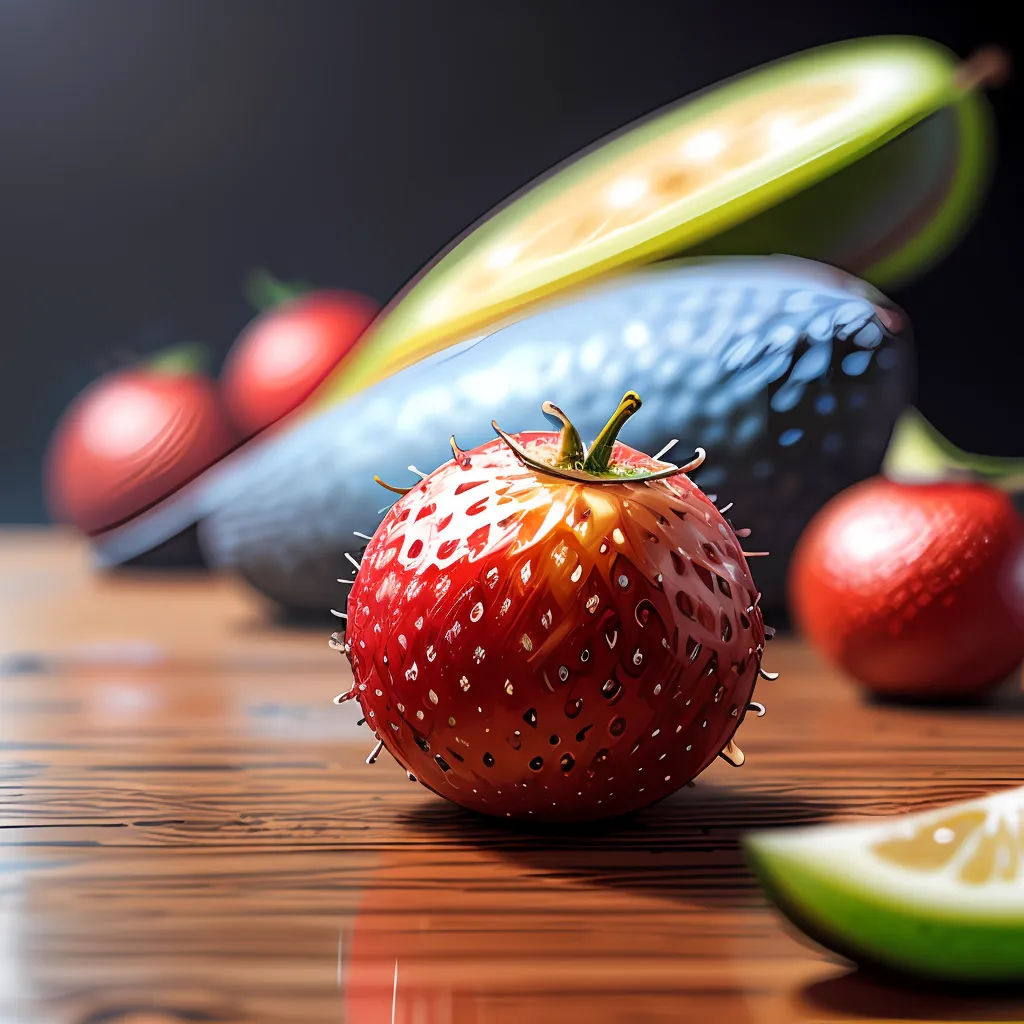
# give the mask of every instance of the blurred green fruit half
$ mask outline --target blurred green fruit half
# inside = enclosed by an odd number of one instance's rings
[[[1024,787],[929,811],[862,824],[834,825],[759,833],[747,837],[744,847],[768,896],[791,921],[815,941],[861,964],[954,983],[1024,983]]]
[[[887,289],[916,275],[953,245],[968,223],[986,186],[992,147],[988,106],[976,87],[999,78],[1003,70],[1000,54],[984,50],[964,64],[941,46],[918,38],[885,37],[827,45],[746,73],[659,112],[598,143],[525,188],[479,222],[437,258],[391,303],[354,353],[312,399],[310,410],[337,402],[412,362],[516,316],[526,307],[620,267],[678,255],[791,254],[831,263]]]

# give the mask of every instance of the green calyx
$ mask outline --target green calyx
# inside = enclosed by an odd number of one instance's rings
[[[544,402],[542,409],[546,416],[562,425],[558,445],[552,457],[546,458],[543,448],[528,450],[513,436],[503,430],[492,420],[493,429],[524,465],[543,473],[574,481],[593,484],[660,479],[695,469],[705,460],[704,449],[696,449],[696,458],[684,467],[669,465],[665,469],[649,471],[639,467],[615,464],[612,459],[618,434],[625,423],[643,404],[637,392],[627,391],[615,411],[588,450],[583,444],[580,434],[562,410],[550,402]],[[459,452],[453,440],[453,451]]]
[[[555,463],[558,467],[581,471],[585,468],[586,458],[586,451],[579,433],[563,411],[549,400],[542,404],[542,410],[547,417],[560,423],[561,427],[559,451]]]
[[[284,282],[278,279],[265,268],[260,268],[250,274],[245,285],[245,295],[250,304],[260,313],[309,293],[314,290],[312,286],[301,282]]]
[[[207,373],[209,366],[209,354],[203,345],[196,343],[187,343],[174,346],[161,352],[147,362],[147,369],[155,373],[168,376],[184,376]]]
[[[923,483],[952,480],[965,480],[985,483],[1008,492],[1024,492],[1024,459],[986,456],[963,451],[947,440],[915,408],[908,408],[896,423],[882,467],[883,475],[895,481],[909,483]]]
[[[639,395],[632,391],[627,391],[615,411],[591,446],[583,466],[584,470],[594,475],[603,475],[614,472],[611,466],[611,459],[618,434],[625,423],[642,405]],[[624,475],[621,472],[615,475]]]

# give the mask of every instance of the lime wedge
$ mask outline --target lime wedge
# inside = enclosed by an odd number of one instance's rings
[[[746,837],[745,850],[767,895],[793,923],[815,941],[856,962],[919,976],[974,983],[1015,983],[1024,981],[1024,787],[964,803],[866,824],[832,825],[758,833]]]

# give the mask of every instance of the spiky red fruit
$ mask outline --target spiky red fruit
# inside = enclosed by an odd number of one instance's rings
[[[475,811],[507,817],[582,821],[625,813],[664,798],[704,770],[730,742],[743,717],[758,677],[765,636],[753,581],[733,530],[705,495],[683,474],[653,481],[579,482],[526,466],[503,440],[495,440],[446,463],[395,503],[367,547],[349,599],[347,643],[356,696],[372,729],[398,762],[434,792]],[[609,451],[618,474],[664,470],[666,466],[618,442]],[[541,461],[555,461],[560,436],[537,432],[519,435],[520,445]]]
[[[904,484],[877,477],[848,489],[826,505],[808,527],[797,548],[790,571],[790,589],[794,614],[803,632],[824,656],[876,693],[904,696],[962,696],[980,692],[1004,680],[1024,656],[1024,526],[1008,495],[983,484],[952,482]]]

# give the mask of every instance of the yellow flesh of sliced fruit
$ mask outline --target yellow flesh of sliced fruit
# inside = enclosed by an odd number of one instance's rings
[[[915,828],[911,826],[906,835],[897,835],[878,842],[871,847],[876,856],[911,871],[925,872],[951,868],[958,882],[969,885],[983,885],[993,880],[1014,881],[1021,871],[1024,852],[1024,820],[1011,822],[997,813],[974,809],[955,812]]]

